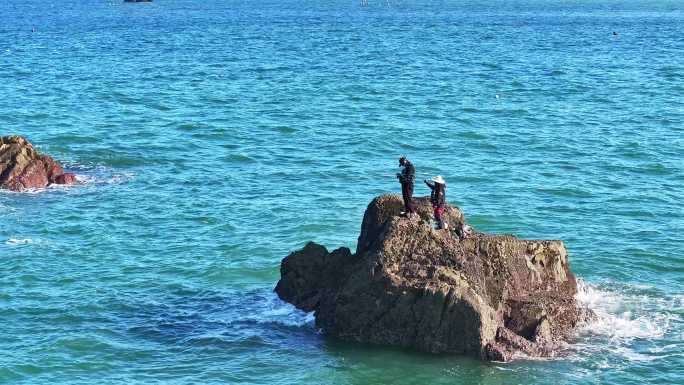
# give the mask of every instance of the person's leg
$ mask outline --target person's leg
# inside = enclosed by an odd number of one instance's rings
[[[402,183],[402,197],[404,204],[404,210],[406,214],[407,214],[411,212],[410,206],[411,196],[409,193],[409,188],[408,184],[404,183]]]
[[[408,213],[415,213],[415,211],[412,198],[414,186],[413,184],[408,184],[407,189],[407,200],[405,197],[405,203],[407,210]]]
[[[443,220],[443,213],[444,209],[437,206],[434,210],[434,214],[438,227],[438,229],[443,229],[445,228],[445,224]]]

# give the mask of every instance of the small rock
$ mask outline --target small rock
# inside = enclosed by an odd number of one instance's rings
[[[55,178],[55,184],[62,184],[69,185],[77,183],[77,180],[75,174],[71,173],[63,173]]]
[[[5,136],[0,139],[0,188],[16,191],[22,191],[27,189],[44,188],[51,184],[76,184],[76,176],[71,173],[65,173],[61,165],[49,156],[41,154],[33,148],[32,144],[20,136]]]

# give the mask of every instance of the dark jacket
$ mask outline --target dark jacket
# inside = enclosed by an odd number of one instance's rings
[[[430,201],[434,207],[445,207],[445,196],[446,186],[442,184],[435,183],[427,180],[425,180],[426,185],[431,189],[431,196]]]
[[[415,181],[415,167],[407,160],[405,162],[401,173],[397,175],[401,184],[413,184]]]

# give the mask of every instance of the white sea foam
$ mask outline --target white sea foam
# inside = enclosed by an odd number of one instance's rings
[[[134,178],[135,174],[130,172],[126,173],[111,173],[111,171],[101,168],[96,168],[92,170],[83,170],[83,173],[75,173],[77,183],[72,185],[52,184],[44,188],[31,188],[20,191],[0,190],[0,193],[5,194],[31,194],[29,195],[39,194],[49,190],[65,190],[77,188],[78,186],[91,185],[116,185],[124,183]]]
[[[31,239],[19,239],[11,238],[4,242],[8,245],[21,245],[34,243],[35,242]]]
[[[78,186],[78,184],[52,184],[43,189],[38,189],[38,192],[43,191],[47,189],[54,190],[61,190],[70,189]],[[78,176],[77,179],[78,181]]]
[[[579,341],[570,348],[579,352],[578,358],[586,354],[603,354],[608,353],[615,354],[630,361],[649,361],[663,357],[659,348],[651,349],[637,348],[633,342],[639,340],[655,344],[673,332],[681,318],[678,313],[682,310],[682,297],[668,297],[645,293],[643,288],[612,285],[601,286],[591,285],[578,279],[578,292],[576,297],[579,302],[594,311],[596,318],[581,327],[579,331]]]
[[[306,313],[298,309],[292,305],[281,300],[274,295],[271,295],[266,304],[265,309],[259,316],[257,322],[262,323],[274,322],[289,326],[303,326],[307,324],[313,323],[314,319],[313,312]]]
[[[649,296],[601,289],[578,280],[578,292],[576,297],[580,303],[585,305],[595,312],[597,316],[595,320],[584,326],[583,330],[590,333],[607,337],[613,339],[631,340],[637,338],[661,338],[667,332],[670,321],[678,316],[669,312],[662,312],[673,308],[667,304],[668,300],[661,298],[653,298]]]
[[[132,173],[118,173],[114,174],[97,169],[95,173],[81,174],[76,174],[76,179],[80,184],[89,185],[96,184],[115,185],[124,183],[134,178],[136,174]]]
[[[27,189],[20,191],[16,191],[5,189],[0,189],[0,194],[12,195],[19,194],[37,194],[42,192],[45,191],[45,188],[33,189],[32,187],[31,189]]]
[[[24,189],[20,191],[4,190],[0,190],[3,194],[7,194],[11,195],[16,194],[29,195],[33,195],[40,194],[48,190],[61,189],[65,189],[70,188],[75,186],[73,185],[68,185],[52,184],[48,186],[43,188],[32,188]]]

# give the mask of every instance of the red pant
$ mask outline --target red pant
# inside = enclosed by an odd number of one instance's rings
[[[441,221],[444,211],[444,207],[434,207],[434,216],[436,220]]]

